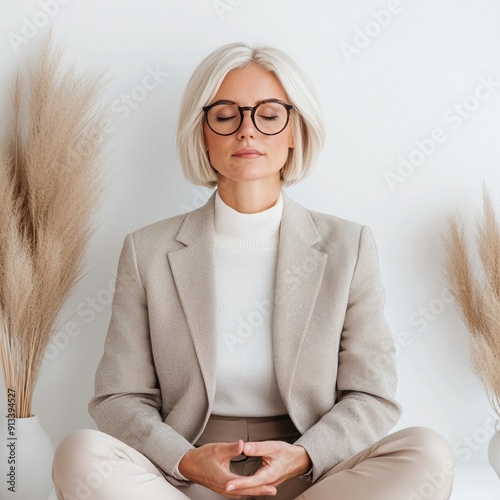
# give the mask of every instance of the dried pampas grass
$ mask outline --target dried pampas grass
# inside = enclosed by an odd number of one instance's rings
[[[447,260],[446,269],[449,287],[456,299],[463,319],[470,333],[473,367],[484,386],[494,409],[500,416],[500,229],[488,190],[483,186],[483,215],[477,222],[476,244],[482,268],[483,280],[475,277],[466,241],[463,223],[457,216],[449,218],[449,232],[445,240],[445,247]]]
[[[58,314],[71,289],[81,275],[82,258],[92,231],[95,208],[101,193],[102,133],[103,113],[96,108],[104,86],[102,75],[83,78],[76,75],[74,67],[61,74],[62,49],[53,49],[52,38],[51,33],[43,41],[39,63],[30,67],[28,77],[17,76],[12,93],[13,117],[11,132],[0,141],[0,351],[5,384],[9,395],[15,390],[15,418],[32,416],[32,397],[46,348],[55,332]]]

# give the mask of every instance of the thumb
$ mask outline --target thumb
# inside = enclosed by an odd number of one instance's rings
[[[243,453],[244,444],[244,440],[239,440],[239,441],[231,443],[221,443],[224,454],[227,458],[231,458],[235,456],[237,456]]]

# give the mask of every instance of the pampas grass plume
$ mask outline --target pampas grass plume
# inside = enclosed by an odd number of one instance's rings
[[[32,417],[32,397],[45,351],[56,330],[58,314],[70,291],[81,275],[83,256],[92,232],[95,210],[102,191],[103,112],[98,110],[99,99],[104,86],[102,75],[82,77],[76,74],[74,67],[61,72],[62,49],[53,47],[51,32],[43,41],[39,62],[29,67],[28,77],[18,74],[12,89],[13,118],[11,130],[0,141],[0,353],[6,390],[15,391],[15,418]]]
[[[462,220],[456,216],[450,217],[448,223],[448,234],[444,241],[446,257],[446,271],[449,288],[455,297],[462,317],[470,333],[473,369],[483,384],[493,407],[500,417],[500,228],[489,192],[483,185],[483,215],[477,220],[476,245],[482,270],[481,277],[475,276],[469,253]]]

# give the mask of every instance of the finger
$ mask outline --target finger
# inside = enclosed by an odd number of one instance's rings
[[[221,498],[228,498],[240,500],[250,498],[265,497],[265,498],[274,496],[277,494],[277,490],[274,487],[273,489],[260,489],[256,490],[236,491],[236,493],[232,492],[228,492],[224,491],[219,493],[224,496]]]
[[[264,441],[260,442],[248,442],[244,443],[243,449],[243,453],[248,456],[257,456],[261,457],[264,456],[268,456],[278,452],[283,448],[283,444],[288,444],[283,442],[275,441]]]
[[[243,490],[267,486],[271,486],[277,479],[276,475],[270,468],[262,467],[250,476],[239,476],[236,478],[232,478],[226,485],[226,491]]]
[[[240,498],[264,496],[274,496],[277,494],[277,490],[275,486],[269,485],[264,485],[256,487],[248,488],[241,489],[236,487],[231,483],[225,490],[225,494],[233,498]]]

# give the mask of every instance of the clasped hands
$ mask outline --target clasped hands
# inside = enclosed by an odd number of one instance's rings
[[[249,496],[276,495],[278,485],[291,478],[307,472],[311,466],[311,459],[303,447],[282,441],[245,442],[240,440],[232,443],[211,443],[189,450],[181,460],[178,467],[180,472],[189,480],[206,487],[226,497],[239,499]],[[251,476],[241,476],[233,473],[230,469],[231,458],[242,454],[251,457],[261,457],[262,463],[260,468]]]

